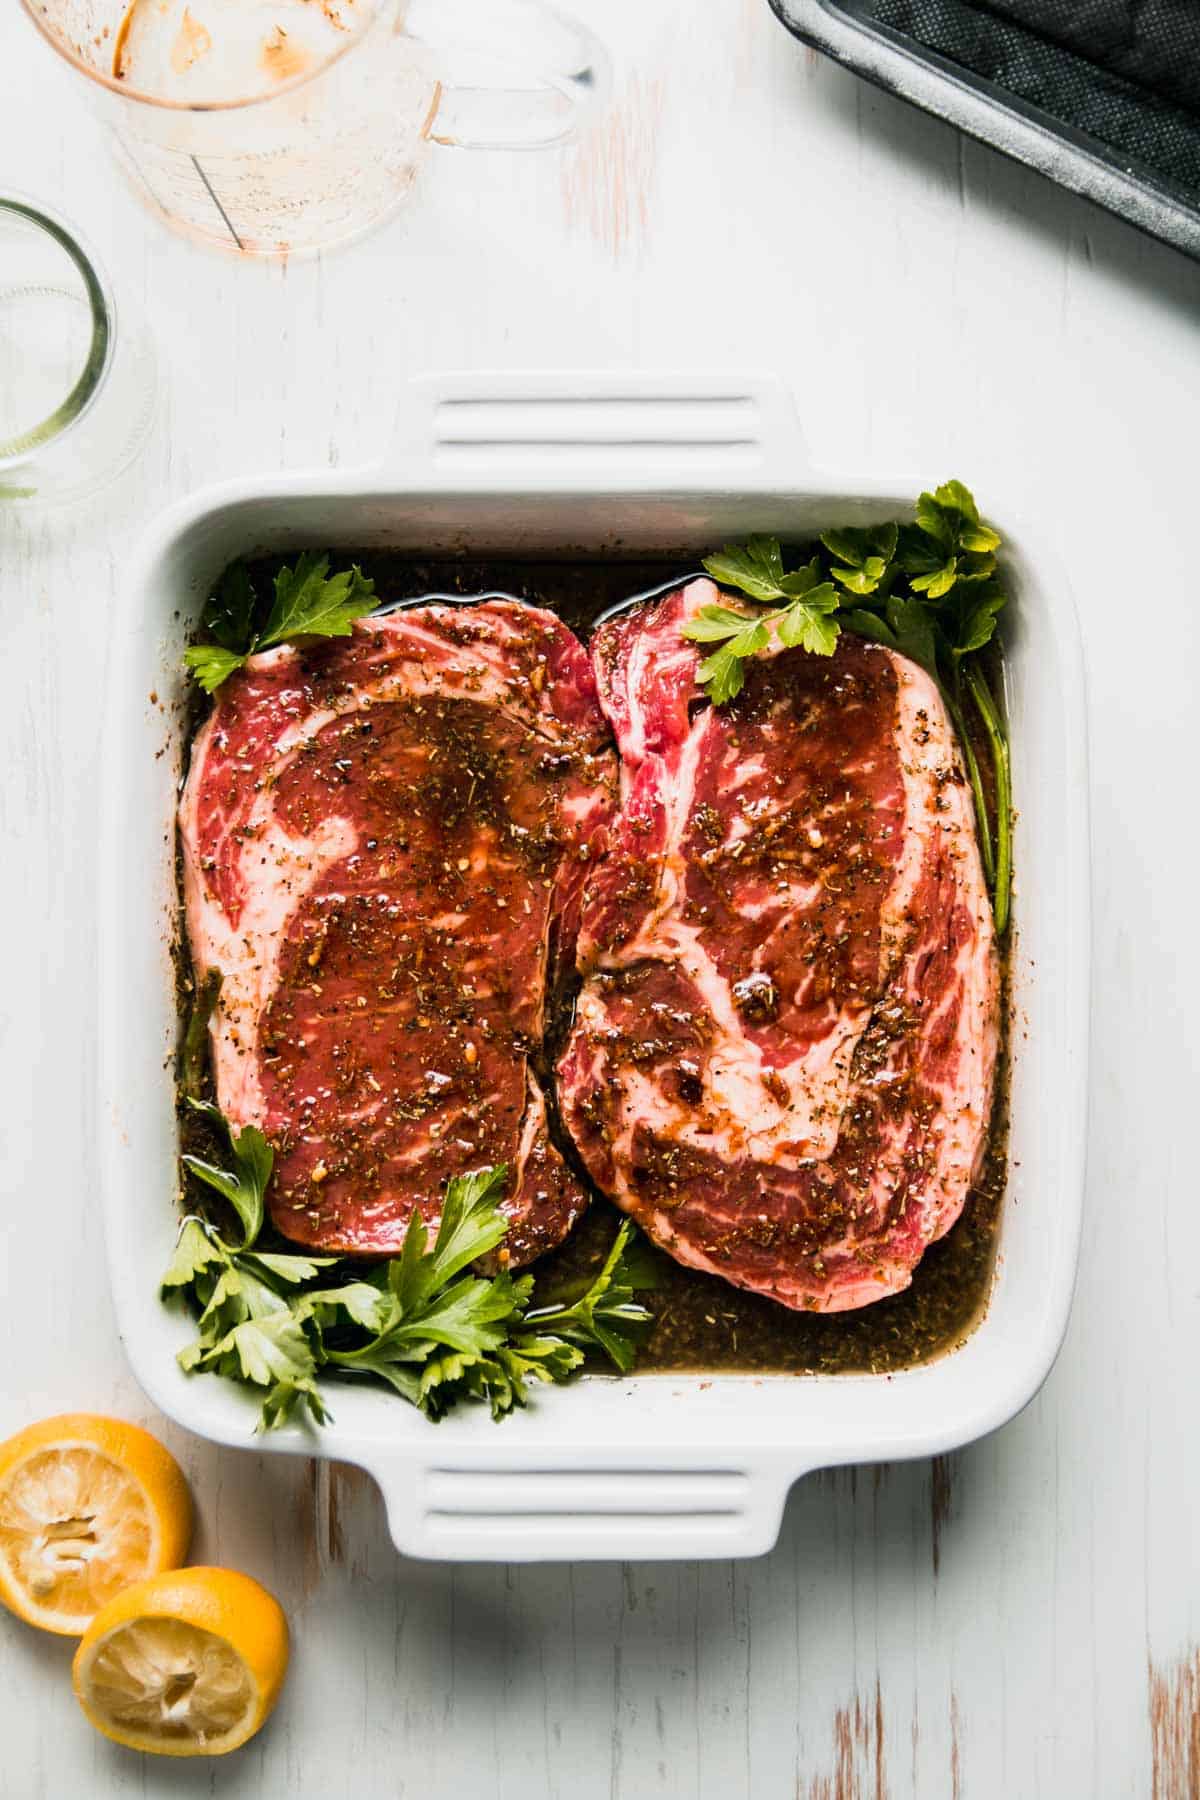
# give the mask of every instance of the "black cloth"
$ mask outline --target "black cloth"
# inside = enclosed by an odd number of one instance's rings
[[[1148,175],[1200,203],[1200,0],[847,0],[842,10],[867,18],[980,77],[1076,133],[1095,140],[1112,162]]]
[[[988,10],[1103,69],[1123,77],[1150,93],[1200,113],[1200,3],[1196,0],[1078,0],[1048,5],[1046,0],[989,0]]]

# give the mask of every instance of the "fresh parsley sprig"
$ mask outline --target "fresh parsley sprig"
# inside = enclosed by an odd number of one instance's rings
[[[1010,908],[1012,840],[1010,753],[1001,711],[991,688],[984,653],[1008,598],[995,570],[1000,534],[982,521],[974,497],[962,482],[952,480],[918,498],[914,520],[828,531],[821,536],[819,551],[797,569],[785,572],[780,540],[759,535],[704,559],[704,567],[715,581],[772,610],[750,611],[708,604],[682,629],[685,637],[698,643],[720,643],[698,666],[697,677],[714,705],[724,705],[743,689],[745,661],[776,644],[831,656],[843,629],[884,644],[917,662],[938,682],[957,732],[973,794],[982,859],[999,932],[1006,930]],[[994,777],[995,825],[967,714],[970,706],[988,744]]]
[[[643,1252],[644,1244],[628,1219],[620,1228],[601,1269],[577,1298],[528,1310],[524,1316],[524,1324],[583,1348],[599,1347],[623,1374],[633,1366],[639,1339],[651,1316],[636,1298],[639,1289],[655,1286],[655,1275]]]
[[[779,539],[755,535],[744,547],[730,546],[703,561],[713,580],[737,588],[758,602],[783,601],[782,605],[767,613],[748,614],[722,606],[706,605],[684,629],[684,635],[694,641],[721,645],[700,664],[698,676],[714,704],[723,704],[740,692],[744,682],[743,661],[767,648],[773,633],[783,647],[799,646],[815,654],[832,655],[839,635],[839,625],[831,616],[840,605],[835,587],[821,575],[819,560],[785,574]]]
[[[633,1225],[624,1221],[603,1267],[577,1300],[531,1309],[532,1276],[477,1276],[469,1266],[501,1246],[508,1225],[499,1207],[507,1175],[503,1165],[449,1181],[434,1242],[417,1212],[397,1258],[365,1274],[342,1258],[270,1252],[256,1248],[273,1154],[254,1127],[232,1134],[214,1107],[203,1110],[227,1131],[234,1168],[225,1171],[192,1156],[183,1159],[189,1170],[231,1202],[243,1226],[243,1243],[234,1247],[206,1218],[186,1218],[161,1288],[165,1298],[182,1296],[198,1319],[199,1335],[178,1357],[185,1371],[208,1370],[264,1390],[260,1429],[283,1425],[302,1404],[318,1424],[328,1417],[319,1371],[382,1381],[433,1420],[468,1399],[486,1402],[497,1420],[527,1402],[530,1381],[563,1382],[579,1369],[588,1350],[600,1350],[622,1373],[629,1369],[651,1314],[636,1300],[636,1287],[649,1285],[635,1262]]]
[[[357,565],[329,576],[330,557],[306,551],[292,568],[282,567],[275,578],[273,602],[265,619],[256,625],[261,608],[245,564],[235,563],[225,570],[204,610],[202,626],[212,641],[191,646],[184,653],[184,660],[206,692],[212,693],[255,652],[307,637],[333,637],[349,635],[354,620],[371,611],[375,603],[374,581],[364,577]]]

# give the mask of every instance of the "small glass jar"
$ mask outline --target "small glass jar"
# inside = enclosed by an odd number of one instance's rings
[[[60,504],[85,498],[123,473],[142,448],[153,420],[157,389],[154,355],[146,330],[127,307],[119,321],[110,284],[94,254],[82,244],[77,233],[38,201],[0,193],[0,508],[15,504]]]

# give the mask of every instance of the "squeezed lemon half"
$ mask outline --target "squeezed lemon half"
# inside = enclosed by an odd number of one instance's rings
[[[138,1426],[96,1415],[68,1414],[44,1420],[0,1444],[0,1601],[29,1624],[63,1635],[81,1635],[99,1610],[129,1584],[179,1564],[186,1555],[192,1528],[192,1501],[181,1469],[163,1445]]]
[[[131,1749],[179,1757],[224,1754],[246,1742],[263,1725],[278,1697],[288,1665],[288,1629],[281,1607],[256,1581],[233,1570],[192,1568],[162,1574],[124,1590],[94,1618],[77,1651],[73,1669],[74,1690],[89,1721],[110,1739]]]

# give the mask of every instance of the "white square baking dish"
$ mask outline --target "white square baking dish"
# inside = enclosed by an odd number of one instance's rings
[[[214,576],[237,553],[330,544],[511,556],[703,549],[757,529],[799,535],[849,520],[891,517],[942,469],[879,490],[817,474],[804,453],[787,395],[767,381],[537,376],[424,380],[406,396],[400,440],[383,468],[237,481],[180,504],[153,527],[132,569],[113,639],[103,807],[101,1171],[113,1289],[121,1333],[137,1379],[159,1408],[186,1427],[218,1442],[341,1459],[367,1468],[383,1487],[395,1543],[412,1555],[473,1560],[739,1556],[771,1548],[790,1484],[816,1467],[945,1453],[1005,1423],[1029,1401],[1051,1368],[1067,1323],[1076,1265],[1082,1198],[1088,998],[1089,919],[1085,713],[1078,625],[1050,546],[996,507],[1016,599],[1005,636],[1017,808],[1011,1159],[993,1292],[983,1319],[964,1345],[930,1364],[887,1376],[633,1375],[538,1391],[529,1410],[495,1426],[484,1409],[465,1409],[434,1426],[382,1389],[336,1388],[333,1423],[318,1434],[301,1425],[255,1439],[256,1405],[232,1385],[177,1369],[188,1323],[159,1304],[156,1288],[176,1236],[177,1147],[172,1084],[177,1028],[170,947],[175,929],[174,810],[184,751],[181,653]]]

